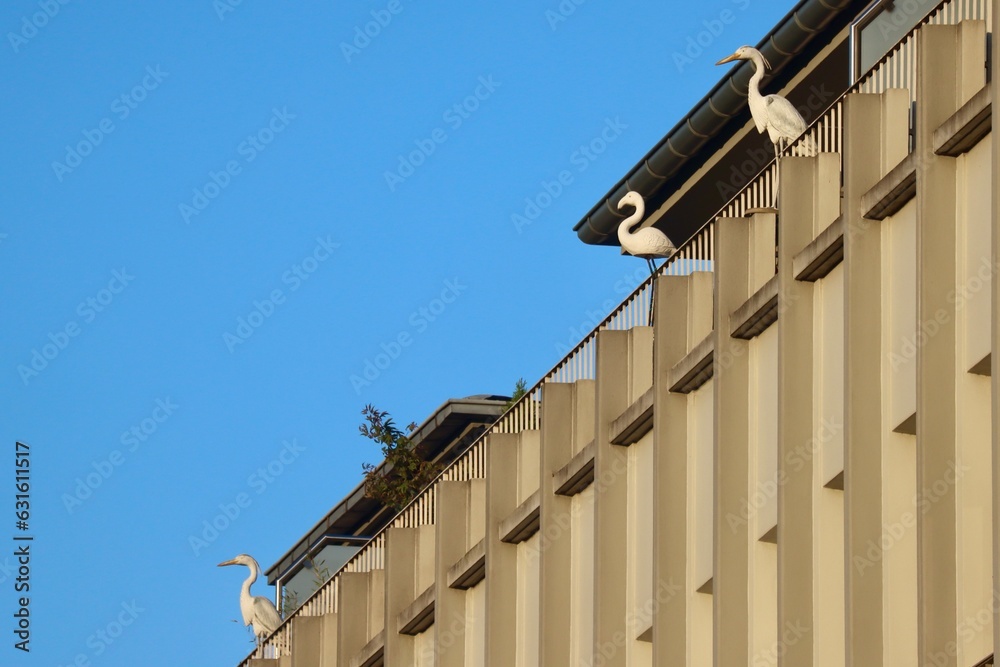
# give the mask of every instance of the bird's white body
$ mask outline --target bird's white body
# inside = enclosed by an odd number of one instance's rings
[[[634,256],[649,260],[657,258],[667,258],[677,249],[666,235],[656,228],[648,227],[632,233],[631,228],[642,221],[645,213],[644,200],[638,192],[630,191],[619,201],[618,208],[630,205],[635,208],[635,212],[620,223],[618,229],[618,236],[621,247],[626,252]]]
[[[250,569],[250,574],[242,585],[240,597],[240,608],[245,625],[252,626],[253,632],[259,642],[274,632],[281,625],[282,620],[275,606],[269,599],[251,594],[251,587],[258,577],[260,568],[255,559],[248,555],[242,554],[233,559],[219,564],[219,566],[236,565],[244,565]]]
[[[765,96],[761,94],[759,86],[767,66],[767,61],[758,50],[748,46],[743,46],[730,56],[721,60],[716,64],[722,64],[735,60],[748,60],[752,62],[755,70],[748,87],[748,104],[757,130],[762,134],[766,131],[777,152],[786,145],[798,139],[807,130],[807,124],[796,108],[784,97],[774,94]]]

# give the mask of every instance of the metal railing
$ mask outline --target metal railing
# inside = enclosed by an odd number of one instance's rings
[[[240,667],[248,667],[252,658],[276,658],[291,653],[295,617],[336,613],[338,606],[338,584],[342,572],[366,572],[384,568],[387,530],[394,527],[418,527],[434,523],[437,480],[464,481],[486,477],[486,451],[491,433],[514,433],[539,428],[542,408],[542,388],[546,382],[569,382],[596,378],[596,338],[602,330],[624,330],[648,324],[653,276],[650,276],[546,374],[485,433],[481,436],[383,529],[377,534],[328,581],[311,596],[256,650],[240,663]],[[889,88],[908,88],[915,100],[916,29],[925,24],[953,24],[965,19],[990,19],[990,0],[949,0],[935,10],[812,123],[803,136],[785,151],[785,155],[808,155],[817,152],[842,153],[843,98],[853,92],[880,93]],[[777,163],[772,160],[764,169],[714,215],[660,267],[656,275],[686,275],[697,270],[710,270],[714,256],[715,219],[719,217],[743,217],[754,208],[771,206]]]
[[[917,90],[916,72],[917,52],[917,30],[924,24],[941,25],[953,25],[965,20],[984,20],[989,31],[991,24],[991,0],[949,0],[933,11],[884,56],[852,87],[851,92],[880,93],[890,88],[907,88],[910,92],[911,102],[916,100]]]

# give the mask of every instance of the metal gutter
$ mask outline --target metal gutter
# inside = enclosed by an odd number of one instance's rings
[[[598,245],[617,245],[616,230],[624,215],[617,210],[617,203],[628,190],[635,190],[648,199],[666,200],[664,192],[671,185],[675,191],[684,181],[673,183],[683,168],[694,162],[700,150],[711,141],[715,141],[728,128],[734,133],[741,125],[729,122],[746,112],[748,83],[752,73],[752,65],[746,61],[720,80],[668,134],[573,227],[583,242]],[[768,78],[779,76],[784,68],[810,46],[812,41],[839,17],[851,20],[868,5],[872,0],[801,0],[757,46],[774,68]]]

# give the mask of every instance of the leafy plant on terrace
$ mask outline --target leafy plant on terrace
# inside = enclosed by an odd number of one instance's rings
[[[429,484],[441,470],[440,466],[425,459],[423,448],[415,445],[407,435],[397,427],[387,411],[380,411],[369,403],[362,411],[365,421],[359,428],[360,433],[380,446],[384,459],[384,465],[363,463],[366,495],[397,511],[401,510]],[[412,432],[416,427],[415,422],[407,425],[407,431]]]

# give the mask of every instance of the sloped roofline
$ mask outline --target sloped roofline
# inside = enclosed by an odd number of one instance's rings
[[[639,192],[647,200],[665,200],[664,191],[675,190],[683,184],[681,176],[682,167],[688,165],[705,145],[726,133],[735,133],[741,124],[729,122],[746,109],[748,84],[752,73],[751,63],[745,62],[725,76],[648,152],[573,228],[583,242],[596,245],[615,245],[617,227],[624,216],[617,208],[617,203],[630,189]],[[841,26],[846,13],[851,19],[871,4],[871,0],[801,0],[757,46],[771,64],[773,74],[777,75],[815,40],[829,31],[831,38]]]

